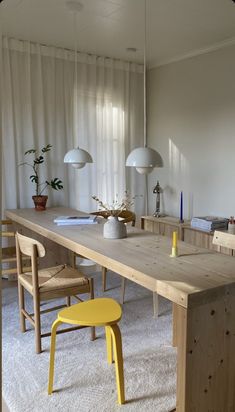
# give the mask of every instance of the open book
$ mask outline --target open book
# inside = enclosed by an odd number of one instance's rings
[[[58,226],[63,225],[72,225],[91,224],[96,224],[97,222],[96,218],[98,217],[95,215],[85,215],[79,216],[79,215],[77,216],[60,216],[55,219],[54,220],[54,224],[55,222]]]

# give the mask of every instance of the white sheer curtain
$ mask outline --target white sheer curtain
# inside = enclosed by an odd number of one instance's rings
[[[64,190],[57,192],[50,190],[48,205],[67,205],[87,212],[96,209],[96,203],[90,198],[94,193],[105,202],[111,202],[116,193],[122,197],[126,188],[134,195],[142,195],[144,191],[144,180],[136,172],[125,169],[125,159],[132,148],[143,144],[143,71],[142,66],[101,57],[78,54],[77,73],[77,85],[75,81],[74,52],[13,39],[3,38],[3,195],[3,208],[32,207],[33,184],[29,180],[31,170],[25,166],[19,168],[18,164],[24,160],[24,151],[33,148],[39,149],[49,143],[53,146],[44,169],[46,179],[57,177],[64,182]],[[63,163],[64,153],[78,145],[91,153],[94,163],[78,171]],[[143,213],[143,198],[139,197],[135,206],[138,213]]]

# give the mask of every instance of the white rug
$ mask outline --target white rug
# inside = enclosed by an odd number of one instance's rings
[[[126,293],[126,302],[123,307],[123,316],[120,326],[123,342],[126,404],[122,406],[117,405],[117,398],[114,365],[108,365],[106,358],[105,334],[102,328],[97,329],[97,338],[94,342],[90,341],[90,330],[88,329],[58,335],[57,342],[54,389],[57,389],[51,396],[47,396],[47,388],[49,357],[50,338],[43,338],[42,342],[44,352],[37,356],[34,351],[34,333],[31,326],[27,323],[28,331],[23,335],[19,330],[19,320],[16,288],[3,289],[3,396],[11,412],[27,412],[38,411],[42,412],[71,411],[86,412],[91,411],[108,412],[123,411],[127,412],[140,411],[169,412],[175,405],[176,381],[176,351],[171,345],[171,303],[160,297],[160,315],[158,319],[153,318],[152,294],[148,291],[131,282],[127,282]],[[119,300],[120,288],[120,276],[108,273],[108,284],[109,290],[104,294]],[[42,323],[45,331],[49,331],[51,324],[56,317],[56,311],[42,316]],[[101,278],[99,273],[94,275],[96,296],[101,296]],[[31,302],[30,297],[27,302]]]

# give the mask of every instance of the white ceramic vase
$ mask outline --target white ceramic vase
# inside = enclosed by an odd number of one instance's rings
[[[104,238],[111,239],[121,239],[127,237],[127,233],[126,226],[123,222],[118,220],[118,217],[114,216],[110,216],[108,219],[108,220],[104,225],[103,230],[103,234]]]

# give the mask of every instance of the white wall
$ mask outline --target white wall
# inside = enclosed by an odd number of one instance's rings
[[[147,109],[148,117],[148,145],[159,151],[164,161],[164,168],[154,170],[149,176],[149,214],[154,213],[156,198],[152,191],[158,179],[164,191],[162,202],[165,212],[171,215],[179,216],[179,204],[180,190],[184,191],[184,218],[190,218],[194,215],[214,214],[220,216],[226,216],[235,215],[235,45],[220,50],[157,68],[148,71]]]

